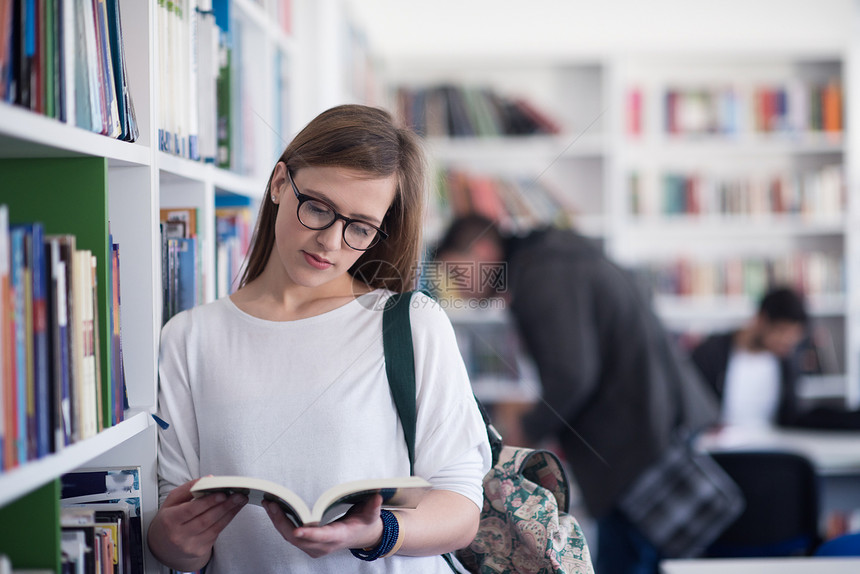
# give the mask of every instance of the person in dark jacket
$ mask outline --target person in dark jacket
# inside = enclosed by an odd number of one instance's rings
[[[756,315],[738,330],[711,335],[692,350],[691,355],[693,362],[721,400],[721,421],[728,425],[763,425],[776,424],[782,426],[838,429],[843,428],[860,428],[860,413],[823,407],[804,409],[799,406],[797,388],[801,373],[798,349],[807,332],[808,317],[803,296],[788,287],[773,287],[761,299]]]
[[[606,258],[593,241],[569,230],[544,229],[520,238],[504,238],[492,222],[476,215],[455,220],[437,247],[437,261],[465,263],[478,270],[480,264],[494,261],[506,264],[508,305],[527,349],[538,368],[543,397],[522,420],[522,437],[509,429],[505,443],[529,445],[550,437],[558,441],[576,478],[589,514],[598,520],[597,572],[601,574],[656,573],[660,556],[656,548],[619,512],[618,501],[637,478],[666,452],[678,422],[692,429],[702,429],[716,422],[718,411],[716,399],[685,357],[673,345],[633,277]],[[462,295],[478,298],[493,295],[479,282],[472,282],[473,290]]]
[[[769,291],[761,300],[757,314],[740,329],[710,336],[692,350],[691,357],[706,380],[721,399],[722,408],[721,420],[727,424],[790,424],[797,419],[796,387],[799,376],[798,362],[795,352],[806,331],[808,317],[802,297],[789,288],[776,288]]]

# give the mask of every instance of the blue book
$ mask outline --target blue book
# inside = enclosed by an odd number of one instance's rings
[[[42,223],[31,223],[29,227],[31,257],[33,337],[33,367],[35,388],[37,428],[37,456],[41,457],[51,453],[51,395],[48,356],[47,303],[48,290],[44,246],[44,229]]]
[[[18,228],[12,228],[10,232],[11,263],[10,272],[10,283],[13,294],[14,347],[16,403],[16,433],[15,440],[18,463],[24,463],[27,459],[27,438],[28,434],[27,419],[27,380],[25,338],[25,293],[24,266],[25,230]]]
[[[196,238],[177,238],[178,248],[178,304],[176,312],[193,308],[197,303],[197,249]]]
[[[47,291],[43,239],[43,227],[41,223],[14,224],[11,229],[23,231],[23,266],[24,311],[26,319],[24,323],[26,373],[27,377],[28,453],[30,459],[39,458],[50,452],[51,436],[50,412],[51,402],[48,369],[48,350],[46,306],[46,295]]]

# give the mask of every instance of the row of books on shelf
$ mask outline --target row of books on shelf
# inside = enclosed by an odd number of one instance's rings
[[[107,288],[109,316],[100,318],[98,308],[97,259],[89,250],[77,249],[74,235],[46,235],[40,222],[10,225],[6,206],[0,207],[0,346],[2,350],[2,392],[0,396],[0,441],[2,448],[1,470],[7,470],[57,451],[74,442],[88,438],[123,420],[126,400],[120,329],[119,247],[109,239],[111,246]],[[107,321],[109,341],[99,340],[99,321]],[[101,353],[109,353],[109,372],[102,373]]]
[[[139,135],[133,103],[127,80],[119,0],[27,0],[23,1],[3,0],[0,4],[0,100],[90,131],[126,141],[135,141]]]
[[[230,40],[229,35],[229,2],[206,0],[159,0],[157,11],[160,80],[159,87],[158,150],[191,159],[229,165]]]
[[[205,289],[206,274],[203,264],[204,247],[198,229],[198,209],[191,207],[175,208],[163,208],[160,213],[161,221],[162,278],[163,299],[162,317],[164,324],[177,313],[191,308],[205,301]],[[231,294],[237,287],[252,235],[252,215],[246,198],[227,199],[219,195],[216,199],[215,224],[215,298]]]
[[[203,278],[202,259],[198,229],[198,210],[194,208],[162,208],[160,213],[162,280],[162,322],[165,323],[178,312],[191,308],[203,300]]]
[[[158,150],[246,174],[254,174],[260,153],[256,144],[259,129],[271,134],[273,150],[285,147],[291,131],[290,110],[291,56],[277,43],[272,64],[274,69],[263,72],[273,75],[271,105],[267,111],[256,107],[253,92],[259,84],[255,78],[262,71],[255,65],[261,59],[253,43],[259,35],[259,30],[233,17],[231,0],[160,0],[158,4],[158,22],[159,68],[162,72],[159,87]],[[276,12],[283,27],[289,27],[292,11],[290,3],[266,10]]]
[[[824,83],[791,81],[781,85],[751,87],[731,86],[709,86],[668,88],[662,95],[663,121],[662,129],[668,135],[701,135],[714,134],[730,136],[748,133],[806,133],[813,132],[842,133],[844,125],[843,90],[838,78]],[[632,87],[627,94],[627,129],[629,135],[638,136],[644,132],[644,105],[646,96],[640,87]]]
[[[539,179],[524,177],[510,177],[491,175],[486,175],[458,170],[444,170],[438,174],[438,189],[443,208],[455,216],[477,213],[497,222],[502,229],[509,231],[521,231],[544,225],[570,226],[574,213],[573,208],[564,202],[560,193],[549,184]]]
[[[524,98],[504,96],[488,88],[451,85],[440,85],[424,88],[399,87],[396,91],[395,99],[399,118],[408,126],[427,137],[475,137],[516,136],[560,133],[561,127],[556,120]]]
[[[756,300],[764,294],[769,285],[779,284],[792,286],[807,296],[839,296],[845,293],[844,264],[841,256],[823,252],[798,252],[781,256],[767,257],[762,256],[732,257],[720,260],[698,260],[683,258],[668,262],[660,262],[638,267],[636,271],[641,275],[655,295],[698,298],[745,297]]]
[[[711,215],[720,216],[797,215],[812,219],[837,217],[845,211],[845,188],[844,171],[842,165],[829,165],[814,170],[778,173],[770,176],[728,176],[698,173],[662,173],[634,171],[629,176],[630,211],[633,216],[687,216]]]

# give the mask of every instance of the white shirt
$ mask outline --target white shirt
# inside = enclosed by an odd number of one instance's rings
[[[778,359],[771,352],[752,352],[741,350],[734,350],[731,355],[727,367],[722,410],[722,417],[725,424],[734,425],[759,426],[773,424],[780,397],[780,368]]]
[[[330,486],[351,480],[409,475],[409,463],[403,432],[388,386],[383,353],[381,305],[390,293],[379,290],[329,312],[309,318],[284,322],[265,321],[242,312],[228,297],[178,314],[162,329],[159,396],[160,417],[171,425],[159,435],[159,467],[160,501],[175,487],[203,475],[247,475],[280,482],[311,503]],[[458,492],[482,507],[482,479],[491,465],[486,430],[476,406],[450,321],[437,303],[422,295],[414,296],[410,311],[415,355],[417,406],[415,474],[426,478],[437,488]],[[309,572],[450,572],[440,557],[413,558],[397,556],[365,563],[345,551],[314,560],[282,539],[261,507],[248,504],[219,536],[206,574]]]

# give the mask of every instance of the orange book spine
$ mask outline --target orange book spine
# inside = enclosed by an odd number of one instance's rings
[[[825,87],[822,105],[823,127],[824,131],[833,133],[842,131],[842,95],[840,86],[833,81]]]

